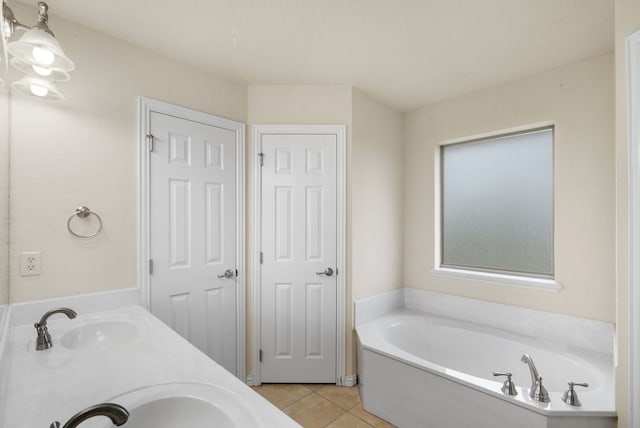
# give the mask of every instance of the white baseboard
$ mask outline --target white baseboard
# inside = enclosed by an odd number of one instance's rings
[[[345,376],[345,377],[341,379],[342,383],[338,383],[338,386],[352,387],[356,385],[357,385],[357,374],[354,374],[350,376]],[[254,383],[252,374],[250,374],[246,376],[246,380],[245,381],[247,385],[252,386],[256,386]]]
[[[354,375],[346,376],[342,379],[342,385],[340,386],[351,387],[357,385],[357,374],[352,374]]]

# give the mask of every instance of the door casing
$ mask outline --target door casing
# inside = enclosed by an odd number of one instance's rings
[[[261,344],[261,274],[260,253],[262,246],[261,238],[262,234],[261,223],[262,210],[261,195],[262,182],[260,161],[258,156],[260,152],[262,135],[277,134],[315,135],[322,134],[336,135],[337,145],[336,167],[337,173],[337,188],[336,192],[337,204],[337,269],[339,273],[337,277],[336,326],[336,385],[351,385],[346,378],[345,367],[346,357],[345,346],[346,334],[345,330],[346,290],[346,127],[342,125],[253,125],[254,174],[252,219],[253,235],[252,253],[253,258],[252,265],[253,270],[252,275],[252,319],[253,323],[252,346],[252,363],[253,373],[247,383],[257,386],[261,384],[261,368],[259,355]]]
[[[628,234],[629,238],[628,247],[628,291],[629,295],[628,304],[628,334],[627,339],[629,344],[628,357],[629,384],[627,392],[629,405],[628,410],[629,426],[640,426],[640,406],[634,405],[640,398],[640,257],[640,150],[640,31],[636,31],[627,37],[626,41],[627,81],[627,112],[628,126],[627,130],[628,168]]]
[[[236,257],[238,270],[236,292],[236,305],[237,339],[236,359],[237,375],[242,381],[246,381],[246,367],[245,344],[246,338],[245,315],[245,289],[246,285],[245,262],[245,248],[244,165],[245,161],[244,152],[244,135],[245,125],[240,122],[211,114],[187,108],[144,97],[138,97],[138,117],[139,121],[138,132],[138,239],[138,279],[140,291],[140,301],[143,307],[150,311],[150,274],[149,270],[150,230],[150,188],[149,149],[147,136],[150,128],[150,113],[155,112],[222,128],[234,131],[236,135],[236,207],[237,219],[236,242]]]

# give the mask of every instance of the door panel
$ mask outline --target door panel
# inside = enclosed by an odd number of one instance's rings
[[[236,234],[237,230],[236,195],[236,135],[234,131],[168,115],[152,112],[150,116],[150,132],[154,137],[154,148],[150,155],[150,257],[153,261],[154,272],[151,276],[150,299],[152,312],[197,347],[234,374],[237,373],[236,360],[236,277],[221,277],[227,269],[236,270]]]
[[[336,314],[337,284],[336,275],[322,275],[326,268],[337,269],[337,177],[336,173],[337,139],[336,135],[308,134],[273,134],[261,136],[261,150],[263,154],[262,181],[262,214],[261,223],[263,262],[261,269],[261,316],[262,382],[336,382]]]

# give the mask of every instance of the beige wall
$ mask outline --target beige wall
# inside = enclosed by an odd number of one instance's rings
[[[7,86],[9,86],[5,81],[5,89],[0,88],[0,305],[8,303],[9,284],[8,279],[8,253],[9,249],[8,245],[9,219],[9,146],[9,98]]]
[[[137,286],[136,259],[137,229],[137,96],[145,96],[243,121],[246,114],[246,87],[176,63],[103,34],[66,21],[56,16],[49,20],[66,52],[77,63],[71,82],[58,85],[68,99],[63,103],[46,102],[18,94],[12,95],[11,112],[11,298],[14,302]],[[87,241],[74,239],[65,228],[67,219],[78,205],[86,205],[101,215],[105,227],[98,238]],[[42,251],[42,276],[19,277],[19,254],[24,251]],[[16,16],[29,16],[31,11],[15,6]]]
[[[628,171],[627,164],[628,160],[627,141],[627,94],[626,51],[625,40],[627,36],[640,29],[640,3],[636,0],[615,0],[615,63],[616,73],[615,77],[616,87],[615,95],[616,127],[616,220],[616,274],[616,312],[618,355],[618,366],[616,372],[616,397],[619,427],[626,428],[628,423],[629,402],[628,398],[629,378],[628,355],[629,349],[628,336],[629,332],[628,327],[629,318],[628,307],[628,229],[627,225],[628,217],[628,186],[627,177]]]
[[[350,235],[351,243],[351,284],[347,298],[347,359],[356,371],[355,338],[353,331],[353,301],[403,286],[402,242],[403,182],[402,166],[403,158],[403,125],[402,114],[368,96],[359,90],[353,89],[351,180],[351,216],[356,220],[351,223]]]
[[[402,269],[403,248],[402,243],[403,226],[402,222],[403,186],[402,164],[403,160],[403,123],[402,114],[375,100],[355,88],[353,92],[352,160],[351,164],[352,190],[352,217],[358,220],[353,222],[351,230],[352,248],[352,264],[351,268],[353,300],[364,298],[396,288],[402,287],[403,280]]]
[[[404,232],[405,245],[404,286],[417,288],[607,321],[615,320],[614,283],[614,212],[613,55],[609,54],[583,62],[539,74],[429,106],[407,114],[405,121],[404,183],[405,187]],[[469,280],[451,279],[432,276],[434,265],[434,151],[440,141],[553,120],[556,124],[555,159],[555,243],[556,279],[564,288],[559,292],[500,286]]]
[[[263,124],[345,124],[348,128],[351,123],[351,87],[343,85],[248,85],[247,119],[250,125]]]

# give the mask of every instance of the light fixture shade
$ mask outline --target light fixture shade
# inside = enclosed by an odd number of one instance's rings
[[[65,55],[60,45],[52,35],[38,28],[32,28],[25,33],[20,39],[7,45],[8,52],[14,57],[20,58],[28,63],[45,67],[52,70],[58,70],[67,72],[73,70],[75,66],[71,60]]]
[[[64,101],[64,96],[57,88],[54,82],[48,80],[27,75],[25,75],[22,79],[13,83],[12,88],[25,94],[42,98],[58,101]]]
[[[55,81],[66,81],[70,80],[69,74],[65,71],[52,69],[50,68],[30,63],[19,57],[13,57],[10,62],[13,67],[26,74],[39,78]]]

